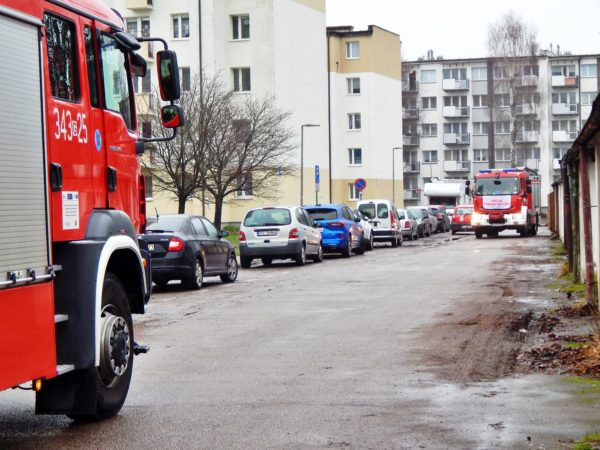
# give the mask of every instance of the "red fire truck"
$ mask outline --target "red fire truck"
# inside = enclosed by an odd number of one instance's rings
[[[132,75],[144,76],[147,62],[136,53],[140,41],[123,31],[123,19],[99,0],[0,0],[0,390],[17,387],[36,391],[36,413],[63,414],[85,420],[104,418],[118,413],[124,402],[129,388],[135,352],[145,350],[134,342],[131,313],[144,313],[151,285],[147,247],[138,237],[145,227],[145,188],[139,160],[146,142],[159,139],[138,137]],[[176,56],[166,48],[156,56],[162,99],[168,102],[161,110],[162,125],[175,129],[183,119],[182,112],[174,102],[180,96]]]
[[[539,178],[535,172],[526,168],[521,169],[511,168],[509,169],[490,169],[482,170],[475,177],[475,183],[472,191],[474,207],[471,222],[476,238],[481,238],[485,232],[490,238],[497,236],[500,231],[507,229],[514,229],[522,236],[537,235],[539,220]]]

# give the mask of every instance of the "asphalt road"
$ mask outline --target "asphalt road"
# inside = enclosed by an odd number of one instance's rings
[[[471,235],[452,236],[448,232],[413,242],[407,241],[399,248],[380,246],[362,256],[346,259],[329,255],[321,265],[310,262],[302,268],[282,261],[266,269],[259,264],[242,271],[234,284],[222,284],[218,278],[208,280],[204,288],[194,293],[172,285],[153,295],[148,314],[136,318],[136,340],[151,345],[151,353],[136,358],[132,386],[124,408],[117,417],[98,423],[76,425],[64,417],[33,416],[33,394],[11,390],[0,394],[0,448],[93,449],[311,449],[346,448],[369,449],[436,448],[560,448],[560,442],[580,438],[600,421],[596,403],[578,402],[575,390],[558,377],[539,375],[514,375],[497,379],[470,381],[439,378],[433,360],[422,357],[433,336],[443,352],[444,336],[436,335],[436,324],[473,300],[473,308],[480,308],[485,295],[497,295],[498,287],[491,282],[504,283],[498,262],[510,257],[527,280],[535,280],[521,306],[543,308],[544,287],[554,268],[527,258],[548,255],[550,243],[548,237],[518,238],[511,233],[498,239],[477,240]],[[481,348],[470,355],[471,362],[477,359]]]

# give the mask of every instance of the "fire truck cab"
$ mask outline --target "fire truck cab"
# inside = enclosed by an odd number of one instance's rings
[[[31,381],[36,394],[36,413],[58,413],[88,420],[116,415],[124,403],[132,375],[134,348],[132,313],[143,313],[150,295],[151,279],[147,246],[137,238],[145,226],[145,187],[139,159],[146,141],[139,136],[132,76],[145,74],[146,62],[134,52],[141,47],[137,39],[123,31],[123,19],[99,0],[0,0],[0,173],[0,390],[20,386]],[[162,124],[172,129],[182,123],[182,111],[172,102],[180,96],[175,54],[166,50],[157,54],[162,99],[171,103],[162,109]]]
[[[477,238],[481,238],[484,233],[491,237],[496,237],[500,231],[508,229],[516,230],[521,236],[536,235],[539,223],[539,178],[532,170],[511,168],[509,169],[485,169],[475,176],[475,183],[472,191],[474,208],[471,220],[471,224]]]

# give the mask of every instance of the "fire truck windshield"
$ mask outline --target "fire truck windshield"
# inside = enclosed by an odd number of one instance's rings
[[[509,177],[505,178],[481,178],[476,181],[477,186],[476,193],[478,195],[514,195],[519,193],[519,186],[517,178]]]

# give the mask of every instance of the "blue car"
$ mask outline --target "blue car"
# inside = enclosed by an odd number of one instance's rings
[[[305,205],[305,209],[315,222],[322,235],[322,244],[324,252],[335,253],[340,253],[345,257],[350,257],[354,251],[355,254],[363,254],[366,249],[366,243],[362,226],[348,206],[343,204],[318,204],[316,205]]]

